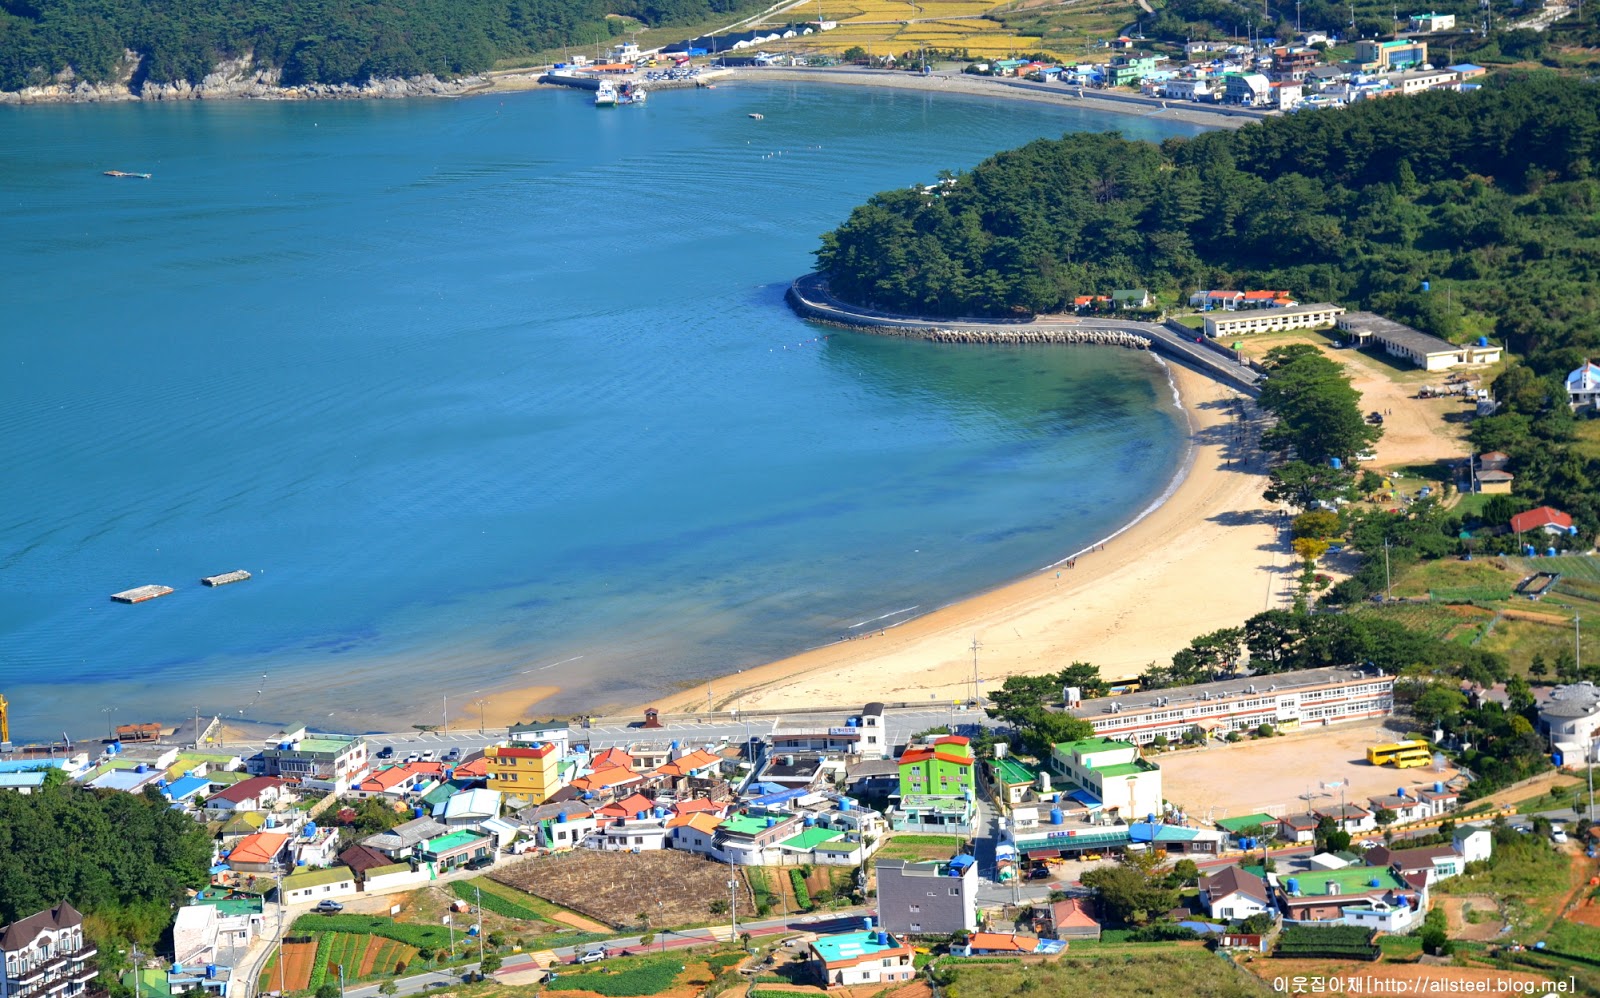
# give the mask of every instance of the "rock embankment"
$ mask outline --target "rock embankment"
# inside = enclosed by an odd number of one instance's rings
[[[1079,344],[1126,347],[1136,349],[1150,349],[1151,341],[1148,337],[1120,330],[1074,329],[1025,330],[940,328],[926,329],[883,327],[871,327],[870,331],[879,335],[902,336],[943,343],[1006,344]]]
[[[0,91],[0,104],[71,103],[239,99],[278,100],[399,98],[422,96],[458,96],[484,88],[489,82],[479,75],[446,81],[431,75],[404,79],[369,79],[363,83],[319,83],[283,86],[279,67],[257,65],[252,54],[220,62],[202,81],[153,82],[142,78],[143,55],[126,50],[117,80],[98,83],[79,79],[70,67],[57,75],[52,82],[15,91]]]

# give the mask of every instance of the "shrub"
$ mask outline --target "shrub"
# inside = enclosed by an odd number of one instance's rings
[[[803,909],[812,907],[811,899],[801,869],[790,869],[789,875],[798,906]]]

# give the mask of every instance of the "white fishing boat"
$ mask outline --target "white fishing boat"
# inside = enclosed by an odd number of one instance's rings
[[[600,80],[593,103],[597,107],[616,107],[619,101],[618,91],[614,83],[608,80]]]
[[[621,87],[618,103],[626,105],[644,104],[647,98],[647,92],[643,85],[637,82],[627,82]]]

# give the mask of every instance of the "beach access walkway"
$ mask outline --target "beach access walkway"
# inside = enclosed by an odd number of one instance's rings
[[[1028,321],[985,318],[931,318],[908,316],[870,309],[843,301],[831,293],[825,273],[811,273],[795,280],[785,296],[791,307],[804,318],[885,335],[895,335],[935,341],[1006,344],[1069,343],[1128,346],[1153,350],[1253,398],[1259,396],[1259,374],[1228,349],[1204,337],[1198,330],[1180,333],[1169,325],[1098,316],[1068,317],[1037,317]]]

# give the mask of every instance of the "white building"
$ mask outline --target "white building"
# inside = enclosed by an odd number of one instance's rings
[[[1063,784],[1058,788],[1067,796],[1103,808],[1106,813],[1115,812],[1126,821],[1133,821],[1164,812],[1160,767],[1142,758],[1138,748],[1132,743],[1102,736],[1057,744],[1052,749],[1049,765],[1056,774],[1071,785]]]
[[[1275,909],[1272,891],[1261,877],[1243,870],[1236,866],[1230,866],[1200,880],[1200,897],[1213,919],[1241,921],[1257,914],[1271,914]]]
[[[1448,31],[1453,30],[1456,25],[1456,16],[1452,14],[1427,13],[1410,15],[1409,22],[1410,30],[1414,32],[1429,33]]]
[[[1548,700],[1540,708],[1540,726],[1549,738],[1556,752],[1563,756],[1562,765],[1581,767],[1586,759],[1600,759],[1594,744],[1600,733],[1600,689],[1593,682],[1585,682],[1556,686]]]
[[[63,902],[58,906],[18,920],[0,928],[0,998],[74,998],[85,993],[89,985],[98,975],[98,970],[90,961],[98,954],[95,944],[84,937],[83,918],[70,904]]]
[[[1265,723],[1283,731],[1386,716],[1393,712],[1393,676],[1375,676],[1359,670],[1327,668],[1280,673],[1095,699],[1070,706],[1071,713],[1089,722],[1097,735],[1146,744],[1162,735],[1175,741],[1197,726],[1210,737],[1256,728]]]
[[[1573,409],[1588,408],[1600,408],[1600,367],[1587,359],[1583,365],[1569,374],[1566,380],[1566,388],[1569,398],[1569,404]]]
[[[1492,364],[1501,360],[1502,348],[1490,344],[1482,338],[1474,345],[1458,346],[1438,337],[1423,333],[1405,325],[1368,312],[1351,312],[1340,316],[1337,327],[1351,333],[1358,346],[1377,344],[1392,356],[1401,357],[1428,371],[1443,370],[1459,366]]]
[[[1206,336],[1216,338],[1255,333],[1330,326],[1346,311],[1341,307],[1325,303],[1246,311],[1223,316],[1208,316],[1204,319]]]

